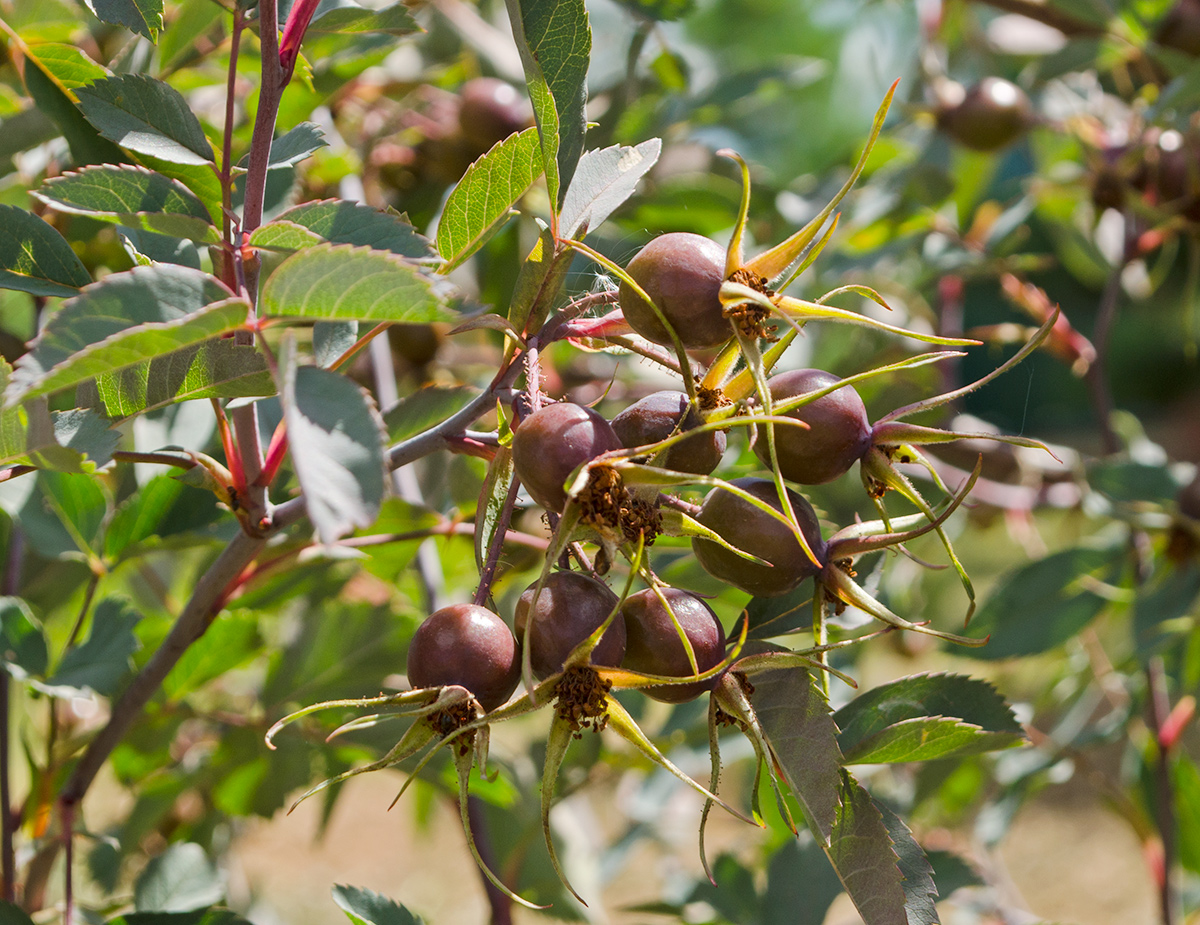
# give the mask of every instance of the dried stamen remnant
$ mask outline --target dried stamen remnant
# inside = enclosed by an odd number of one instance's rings
[[[602,679],[595,670],[584,666],[573,666],[565,670],[555,687],[555,693],[557,698],[556,709],[559,717],[567,722],[577,737],[583,728],[591,728],[599,733],[607,724],[607,697],[612,685],[611,681]]]

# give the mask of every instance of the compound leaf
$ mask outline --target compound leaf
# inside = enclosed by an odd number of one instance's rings
[[[70,297],[92,281],[83,264],[60,233],[38,216],[16,206],[0,205],[0,287],[24,291],[36,296]]]

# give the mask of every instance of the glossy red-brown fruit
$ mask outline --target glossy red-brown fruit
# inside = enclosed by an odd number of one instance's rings
[[[724,659],[725,631],[715,613],[701,598],[680,589],[664,588],[660,591],[670,605],[670,612],[652,588],[630,595],[622,606],[627,632],[626,652],[623,667],[637,672],[668,677],[688,677],[694,674],[671,613],[690,642],[700,674],[715,667]],[[713,688],[716,682],[715,678],[676,685],[653,686],[642,690],[648,697],[669,703],[686,702]]]
[[[823,484],[842,476],[871,447],[871,428],[863,402],[853,386],[847,385],[815,400],[786,412],[786,416],[808,424],[808,429],[782,424],[773,426],[777,462],[784,479],[807,485]],[[768,380],[773,404],[825,388],[837,382],[839,377],[816,368],[783,372]],[[754,452],[766,466],[770,467],[770,453],[765,424],[757,428]]]
[[[410,644],[407,659],[407,676],[414,688],[458,685],[470,691],[485,710],[495,709],[507,701],[519,681],[521,665],[518,644],[509,628],[499,616],[483,607],[470,604],[454,604],[434,612],[418,628]]]
[[[511,84],[498,78],[482,77],[465,82],[460,91],[461,102],[459,120],[463,136],[474,149],[485,152],[497,143],[533,124],[533,114],[531,105],[521,92]]]
[[[599,628],[617,606],[618,598],[604,583],[579,572],[557,571],[550,574],[533,607],[536,583],[528,587],[518,600],[514,623],[518,637],[524,638],[529,647],[531,668],[535,677],[540,680],[560,671],[572,650]],[[615,667],[620,665],[626,649],[626,627],[622,614],[618,612],[591,654],[591,664],[601,667]]]
[[[702,422],[700,415],[693,411],[689,414],[689,400],[685,393],[666,390],[653,393],[632,404],[613,419],[612,426],[625,448],[631,448],[656,443],[672,435],[681,420],[687,415],[682,429],[696,426]],[[668,449],[665,459],[661,464],[664,468],[692,474],[708,474],[715,470],[722,458],[727,444],[725,432],[718,430],[696,434],[681,441]]]
[[[723,313],[719,295],[725,269],[725,250],[711,240],[697,234],[677,232],[661,235],[650,241],[628,264],[627,271],[659,308],[686,348],[695,349],[719,346],[733,336],[732,326]],[[621,283],[619,301],[626,320],[643,337],[659,344],[673,345],[671,336],[650,305],[625,283]]]
[[[1020,138],[1034,122],[1033,106],[1023,90],[1009,81],[996,77],[986,77],[968,89],[959,104],[944,107],[937,112],[937,122],[939,127],[962,145],[980,151],[995,151],[1008,145]]]
[[[718,487],[707,496],[696,519],[736,548],[759,557],[769,564],[753,562],[711,540],[695,536],[692,542],[693,551],[702,566],[713,576],[753,595],[767,597],[783,595],[795,589],[804,580],[820,570],[809,558],[788,526],[754,505],[724,488]],[[788,497],[803,535],[818,560],[823,560],[825,548],[815,513],[806,499],[789,490]],[[741,478],[730,482],[777,510],[782,508],[774,485],[769,479]]]
[[[566,401],[544,406],[521,422],[514,434],[512,449],[516,473],[532,498],[546,510],[561,513],[568,498],[563,484],[577,467],[606,452],[622,448],[622,444],[609,422],[593,410]]]

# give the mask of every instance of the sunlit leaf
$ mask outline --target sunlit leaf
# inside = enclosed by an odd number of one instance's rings
[[[405,907],[378,893],[362,888],[345,885],[335,885],[332,890],[333,900],[345,913],[354,925],[422,925],[422,919],[408,911]]]
[[[272,141],[268,162],[268,169],[272,169],[295,165],[322,148],[328,146],[323,130],[316,123],[305,121],[298,124],[282,135]],[[246,154],[239,163],[239,167],[248,167],[250,155]],[[307,205],[321,205],[318,203],[311,203]]]
[[[565,195],[561,212],[559,233],[565,237],[575,238],[582,227],[595,230],[623,203],[632,195],[639,181],[656,163],[661,149],[661,139],[651,139],[634,147],[618,145],[588,152],[580,159],[576,173]]]
[[[381,32],[396,36],[401,36],[423,31],[402,2],[376,10],[346,5],[335,6],[312,20],[308,29],[309,33],[364,33]]]
[[[170,85],[145,75],[127,74],[99,80],[76,91],[80,107],[86,117],[104,137],[126,149],[176,163],[201,165],[213,161],[213,151],[197,119],[183,96]]]
[[[415,259],[425,259],[433,256],[430,244],[404,217],[395,213],[376,210],[368,206],[343,200],[325,200],[302,204],[286,211],[271,223],[261,226],[251,234],[252,245],[268,248],[293,249],[309,246],[313,239],[294,238],[294,243],[289,243],[288,232],[294,237],[296,225],[331,243],[365,246]]]

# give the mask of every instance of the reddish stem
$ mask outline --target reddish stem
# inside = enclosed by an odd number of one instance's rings
[[[244,494],[247,484],[241,458],[232,434],[228,420],[222,407],[217,399],[211,399],[212,405],[216,414],[219,434],[229,470],[233,481],[233,486],[239,496]]]

